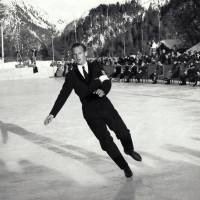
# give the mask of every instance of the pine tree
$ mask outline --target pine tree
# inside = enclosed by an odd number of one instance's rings
[[[200,4],[199,0],[181,0],[183,1],[175,0],[170,0],[162,9],[162,18],[166,20],[165,16],[169,16],[171,17],[167,19],[175,28],[177,35],[181,38],[185,38],[189,43],[190,41],[192,45],[200,41]]]
[[[6,14],[6,7],[2,2],[1,0],[0,1],[0,21],[2,21]]]

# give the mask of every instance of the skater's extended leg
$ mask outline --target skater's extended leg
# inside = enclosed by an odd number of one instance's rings
[[[116,145],[113,140],[106,126],[105,122],[101,119],[94,119],[96,120],[91,120],[87,121],[88,124],[90,128],[99,141],[101,146],[102,150],[104,150],[119,167],[120,168],[125,171],[124,172],[126,177],[131,177],[132,175],[132,173],[128,165],[128,164],[124,158]]]
[[[142,159],[140,155],[134,150],[134,147],[131,136],[130,131],[126,126],[124,122],[116,110],[113,110],[109,115],[105,115],[105,119],[106,123],[110,129],[114,131],[118,139],[120,140],[122,145],[124,149],[124,152],[129,155],[134,159],[138,161],[141,161]]]

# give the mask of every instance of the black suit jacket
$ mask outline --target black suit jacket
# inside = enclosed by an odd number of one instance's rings
[[[69,71],[66,76],[65,81],[61,90],[50,113],[51,114],[52,114],[55,118],[58,113],[66,101],[73,89],[74,89],[75,93],[79,96],[82,106],[83,114],[85,118],[92,118],[99,117],[99,111],[110,109],[114,109],[114,108],[110,101],[106,96],[108,92],[110,91],[111,85],[111,80],[107,80],[102,83],[101,82],[98,78],[102,75],[103,75],[101,67],[94,63],[88,63],[89,76],[89,80],[87,83],[86,80],[82,76],[79,71],[77,65],[73,66],[72,70]],[[105,92],[105,96],[101,97],[93,93],[96,89],[101,89]]]

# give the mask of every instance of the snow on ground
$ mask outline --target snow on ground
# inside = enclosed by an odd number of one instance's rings
[[[45,78],[53,76],[56,70],[55,67],[50,67],[50,65],[51,61],[37,61],[37,65],[38,69],[39,72],[34,74],[33,72],[33,68],[31,67],[16,68],[17,62],[14,62],[0,63],[0,81],[5,80],[13,80],[26,79],[30,79]]]
[[[123,154],[130,165],[134,173],[133,179],[126,179],[123,173],[108,157],[101,149],[96,139],[92,134],[82,116],[80,103],[78,97],[73,93],[54,121],[47,128],[43,124],[43,120],[49,112],[56,98],[63,83],[63,79],[45,78],[47,79],[9,80],[0,82],[0,179],[0,199],[7,200],[29,200],[33,199],[48,200],[83,200],[87,199],[92,200],[120,200],[124,199],[131,200],[198,200],[200,195],[199,189],[200,185],[200,176],[199,172],[200,164],[200,124],[200,96],[199,87],[156,84],[114,83],[109,96],[115,106],[131,131],[136,150],[140,152],[143,157],[143,162],[139,163]],[[121,144],[112,133],[115,141],[122,152]]]

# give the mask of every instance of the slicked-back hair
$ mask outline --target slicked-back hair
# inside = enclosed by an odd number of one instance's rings
[[[72,52],[74,48],[82,46],[81,47],[83,48],[84,52],[87,50],[86,46],[82,43],[76,42],[78,43],[74,43],[71,48],[71,50]]]

